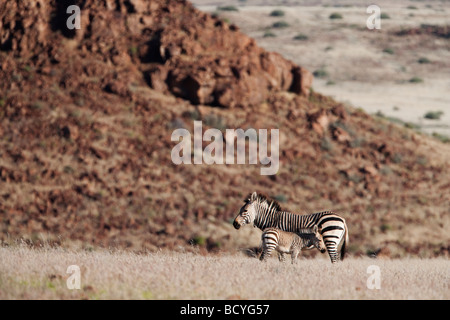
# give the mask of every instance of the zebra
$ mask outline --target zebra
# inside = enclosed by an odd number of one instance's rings
[[[348,229],[344,218],[331,211],[320,212],[306,215],[302,215],[281,210],[281,206],[276,201],[269,199],[264,195],[253,192],[244,201],[245,203],[240,210],[233,222],[234,229],[238,229],[245,224],[253,224],[253,226],[263,230],[269,227],[275,227],[284,231],[300,233],[302,229],[312,229],[316,224],[332,263],[336,263],[339,260],[343,260],[345,255],[346,245],[348,245]],[[309,245],[308,250],[314,247]]]
[[[262,252],[260,257],[260,261],[266,261],[274,249],[278,251],[280,261],[285,261],[284,253],[288,253],[291,254],[291,263],[294,264],[300,251],[306,247],[313,246],[320,250],[322,253],[326,250],[321,240],[321,236],[318,232],[318,227],[314,224],[313,230],[305,229],[300,235],[296,233],[283,231],[276,228],[265,228],[261,236],[262,248]]]

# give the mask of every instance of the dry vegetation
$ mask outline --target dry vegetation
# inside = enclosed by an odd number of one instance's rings
[[[223,254],[203,256],[197,253],[181,253],[167,252],[145,253],[140,254],[122,251],[71,251],[59,248],[44,247],[31,249],[25,246],[0,247],[0,299],[450,299],[449,285],[450,271],[448,259],[428,259],[378,260],[366,258],[350,258],[336,265],[331,265],[326,258],[300,259],[297,264],[280,263],[274,257],[265,263],[241,254]],[[68,265],[79,265],[81,272],[81,290],[71,290],[67,288],[66,281],[69,276],[66,272]],[[379,290],[367,288],[367,268],[371,265],[379,266],[381,274],[381,286]]]

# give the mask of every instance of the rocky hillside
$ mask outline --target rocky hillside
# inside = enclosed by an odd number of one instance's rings
[[[230,224],[246,195],[255,189],[275,198],[288,209],[304,213],[332,209],[345,216],[350,230],[350,252],[356,254],[371,252],[393,256],[416,254],[423,256],[449,255],[450,199],[450,146],[380,118],[375,118],[310,90],[312,79],[311,73],[274,53],[266,52],[236,27],[197,10],[189,2],[170,0],[145,1],[141,0],[97,1],[16,1],[0,3],[0,195],[1,239],[5,242],[20,238],[68,245],[130,247],[136,250],[166,248],[178,250],[196,247],[210,251],[246,246],[245,239]],[[280,129],[280,169],[276,175],[262,177],[259,165],[174,165],[171,159],[171,150],[177,144],[170,139],[176,128],[185,128],[193,132],[193,120],[202,120],[204,128]],[[81,29],[68,30],[66,8],[73,3],[81,8]]]

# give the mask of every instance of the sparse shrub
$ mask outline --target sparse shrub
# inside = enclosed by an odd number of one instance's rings
[[[333,148],[333,144],[331,140],[327,137],[324,137],[321,142],[320,146],[322,150],[327,151],[331,151]]]
[[[385,114],[380,110],[378,110],[375,114],[375,116],[383,118],[385,118]]]
[[[0,98],[0,107],[4,107],[6,103],[6,98]]]
[[[383,19],[390,19],[390,16],[386,13],[381,13],[380,18]]]
[[[217,10],[224,11],[238,11],[240,10],[236,7],[232,5],[227,5],[229,6],[221,6],[217,7]]]
[[[383,165],[379,171],[382,175],[388,175],[392,173],[392,169],[389,167],[385,165],[384,167]]]
[[[348,133],[351,137],[355,137],[356,135],[356,134],[355,130],[350,127],[348,123],[344,122],[338,120],[330,124],[330,128],[333,130],[339,128],[343,130]]]
[[[181,118],[177,117],[178,118],[173,119],[169,122],[167,123],[167,127],[171,129],[184,128],[186,127],[186,125],[185,121]]]
[[[64,166],[63,171],[68,174],[72,174],[76,172],[75,171],[71,166],[67,165],[68,166]]]
[[[349,146],[352,148],[363,147],[366,143],[366,139],[365,139],[361,137],[358,137],[351,141],[350,140]]]
[[[22,67],[22,71],[23,70],[27,72],[31,72],[32,71],[32,67],[30,65],[26,65]]]
[[[263,36],[264,38],[273,37],[277,37],[277,35],[271,31],[269,30],[265,32]]]
[[[405,122],[404,125],[405,128],[414,129],[418,129],[416,130],[420,129],[420,126],[416,124],[409,122]]]
[[[394,50],[391,48],[387,48],[383,49],[383,52],[386,53],[390,54],[394,54]]]
[[[424,156],[418,156],[416,160],[416,163],[422,166],[425,166],[427,163],[428,162],[426,157]]]
[[[292,39],[297,40],[303,41],[308,40],[308,36],[304,34],[301,33],[297,35]]]
[[[343,16],[339,13],[332,13],[329,17],[329,19],[334,19],[332,20],[337,19],[343,19]]]
[[[136,46],[132,46],[129,48],[129,52],[131,56],[133,56],[137,55],[138,51],[138,48]]]
[[[201,120],[201,116],[200,112],[196,109],[192,111],[186,111],[182,114],[184,118],[185,117],[186,117],[192,120]]]
[[[409,82],[412,83],[422,83],[423,81],[423,79],[419,77],[414,77],[410,79]]]
[[[353,174],[348,176],[348,180],[356,184],[360,183],[364,178],[361,176],[357,174]]]
[[[290,26],[286,21],[279,21],[274,23],[273,23],[272,27],[275,28],[286,28]]]
[[[328,72],[325,69],[321,68],[322,69],[315,70],[313,73],[314,76],[318,78],[323,78],[328,76]]]
[[[85,99],[83,97],[79,96],[79,97],[74,98],[74,102],[76,105],[81,107],[85,105]]]
[[[444,111],[428,111],[424,116],[424,118],[434,120],[439,120],[444,113],[442,112]]]
[[[392,158],[392,161],[397,164],[401,163],[403,160],[403,156],[399,153],[395,153]]]
[[[202,236],[197,236],[192,239],[191,239],[190,243],[194,245],[197,245],[202,246],[206,244],[206,238]]]
[[[387,120],[393,123],[399,124],[400,125],[404,125],[404,124],[403,120],[399,119],[400,118],[384,115],[382,117]]]
[[[436,138],[442,142],[445,143],[450,143],[450,137],[447,136],[439,133],[433,132],[432,136]]]
[[[226,129],[227,125],[223,117],[222,116],[211,113],[211,114],[206,115],[203,120],[205,125],[210,127],[212,128],[216,128],[222,131]]]
[[[35,102],[31,105],[32,110],[33,109],[36,110],[40,110],[44,108],[44,103],[41,101],[37,101]]]
[[[285,12],[283,10],[277,9],[278,10],[273,10],[270,14],[270,16],[275,17],[280,17],[285,15]]]
[[[429,201],[426,196],[420,195],[422,196],[418,196],[416,200],[418,201],[416,202],[422,205],[426,205],[430,202]]]
[[[419,58],[417,62],[421,64],[426,64],[431,62],[428,58],[424,57],[420,57],[422,58]]]

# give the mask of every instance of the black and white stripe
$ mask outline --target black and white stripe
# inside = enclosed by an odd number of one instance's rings
[[[244,205],[235,219],[233,223],[234,227],[238,230],[242,225],[254,223],[252,224],[262,230],[270,227],[274,227],[288,232],[301,233],[303,229],[311,229],[316,225],[323,240],[332,263],[344,259],[346,246],[348,243],[348,229],[344,218],[330,211],[326,211],[307,215],[302,215],[286,211],[282,211],[280,206],[276,201],[271,200],[260,194],[253,192],[245,201]],[[308,249],[313,248],[311,245]]]
[[[262,252],[260,258],[261,261],[265,261],[271,254],[273,250],[276,250],[279,254],[280,261],[284,261],[284,254],[286,253],[291,254],[292,263],[295,263],[298,255],[302,249],[310,247],[315,247],[321,250],[326,250],[321,248],[318,230],[316,225],[313,233],[308,229],[300,235],[296,233],[283,231],[277,228],[266,228],[263,232],[261,237],[262,247]]]

